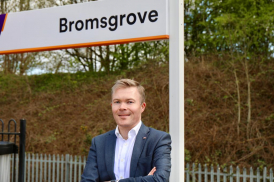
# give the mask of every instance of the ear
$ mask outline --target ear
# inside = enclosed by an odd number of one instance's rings
[[[144,101],[141,106],[142,112],[144,111],[146,107],[146,103]]]

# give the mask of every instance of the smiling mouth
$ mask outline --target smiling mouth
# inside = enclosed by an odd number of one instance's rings
[[[130,116],[130,114],[126,114],[128,115],[117,115],[121,117]]]

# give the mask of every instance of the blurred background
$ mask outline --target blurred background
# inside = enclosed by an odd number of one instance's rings
[[[185,70],[185,158],[186,162],[196,162],[212,164],[233,165],[261,167],[265,166],[272,167],[274,163],[274,150],[273,146],[274,138],[274,61],[273,57],[274,27],[274,4],[272,0],[185,0],[184,20],[185,24],[184,34],[185,42],[184,54]],[[110,106],[110,89],[116,80],[122,78],[130,78],[139,81],[146,88],[147,100],[147,107],[142,119],[147,126],[169,132],[169,64],[168,40],[156,41],[104,46],[20,54],[0,55],[0,118],[7,121],[11,118],[18,119],[23,118],[27,120],[26,152],[34,153],[87,155],[92,137],[115,128]],[[45,0],[1,0],[0,13],[7,13],[82,3],[88,1],[66,0],[61,1]]]

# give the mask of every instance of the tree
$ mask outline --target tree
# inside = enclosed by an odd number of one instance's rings
[[[185,51],[188,57],[189,56],[197,57],[200,56],[203,62],[203,56],[214,55],[221,61],[225,56],[228,61],[222,62],[235,77],[235,86],[237,95],[236,98],[232,97],[237,104],[237,111],[238,115],[237,124],[237,128],[238,136],[240,131],[239,127],[242,120],[246,121],[247,125],[246,130],[246,135],[247,139],[251,137],[250,126],[252,123],[252,105],[251,101],[252,85],[252,80],[256,79],[256,75],[252,75],[251,70],[255,65],[262,64],[268,60],[273,60],[273,43],[274,39],[273,34],[274,30],[273,11],[274,5],[272,0],[230,0],[226,1],[212,0],[194,0],[196,1],[187,0],[185,3]],[[240,64],[243,68],[246,79],[246,88],[247,98],[245,105],[240,97],[243,90],[238,82],[238,74],[241,74],[239,67]],[[245,120],[241,114],[241,108],[246,105],[247,113],[246,119]]]

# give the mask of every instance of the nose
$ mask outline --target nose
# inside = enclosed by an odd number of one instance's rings
[[[122,110],[126,110],[126,103],[122,102],[121,101],[120,108],[118,109]]]

